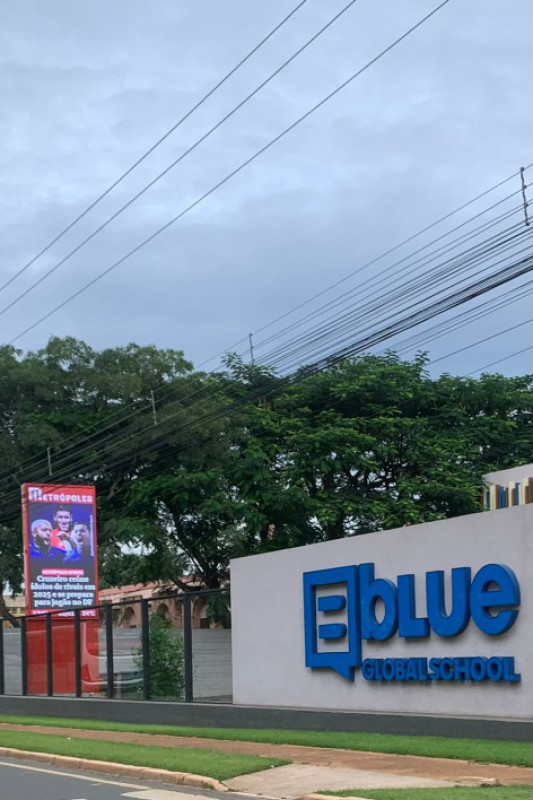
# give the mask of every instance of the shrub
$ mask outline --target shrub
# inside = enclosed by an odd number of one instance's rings
[[[184,650],[183,636],[175,630],[171,622],[156,614],[150,618],[149,631],[150,696],[154,699],[184,699],[185,675]],[[142,670],[143,655],[142,646],[134,650],[134,658],[136,667]],[[142,693],[142,687],[138,690]]]

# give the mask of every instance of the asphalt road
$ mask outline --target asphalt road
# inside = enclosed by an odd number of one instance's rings
[[[94,773],[74,771],[61,768],[28,763],[16,760],[0,759],[0,800],[118,800],[122,798],[138,798],[138,800],[228,800],[228,794],[221,794],[217,792],[131,780],[110,776],[100,776]]]

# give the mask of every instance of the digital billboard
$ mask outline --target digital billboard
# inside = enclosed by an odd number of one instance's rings
[[[65,611],[64,616],[71,616],[75,608],[82,608],[81,617],[96,618],[98,611],[90,608],[98,603],[97,539],[96,518],[96,495],[94,486],[75,486],[32,484],[26,483],[22,487],[23,533],[26,596],[26,614],[37,615],[53,611]]]

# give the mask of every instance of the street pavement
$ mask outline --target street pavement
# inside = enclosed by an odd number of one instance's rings
[[[86,772],[82,773],[64,768],[43,766],[10,759],[0,759],[0,800],[119,800],[123,798],[137,798],[137,800],[222,800],[228,800],[228,795],[212,791],[183,787],[170,786],[137,780],[131,781]]]
[[[358,790],[379,789],[440,788],[450,788],[454,786],[453,782],[436,779],[432,779],[359,770],[348,768],[323,766],[308,764],[291,764],[261,772],[243,775],[228,780],[224,783],[232,790],[279,798],[299,798],[306,794],[328,790],[332,791],[339,790],[354,789],[354,795]]]

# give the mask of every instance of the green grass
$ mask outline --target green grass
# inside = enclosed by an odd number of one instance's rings
[[[207,728],[175,726],[129,724],[94,720],[83,720],[30,716],[0,715],[0,723],[51,726],[92,730],[123,731],[150,734],[162,734],[174,736],[189,736],[222,740],[259,742],[264,743],[336,748],[340,749],[460,759],[476,762],[504,764],[533,767],[533,749],[529,743],[488,740],[460,739],[364,733],[340,733],[334,732]]]
[[[318,794],[346,797],[354,796],[376,800],[531,800],[533,793],[532,787],[524,785],[509,786],[472,787],[464,786],[445,788],[434,788],[382,790],[362,790],[356,789],[331,792],[322,792]]]
[[[264,770],[274,766],[281,766],[290,762],[279,759],[268,758],[178,747],[158,747],[118,742],[70,738],[65,736],[9,731],[0,731],[0,746],[27,751],[115,762],[121,764],[155,768],[181,772],[186,772],[217,779],[222,781],[240,775]]]

